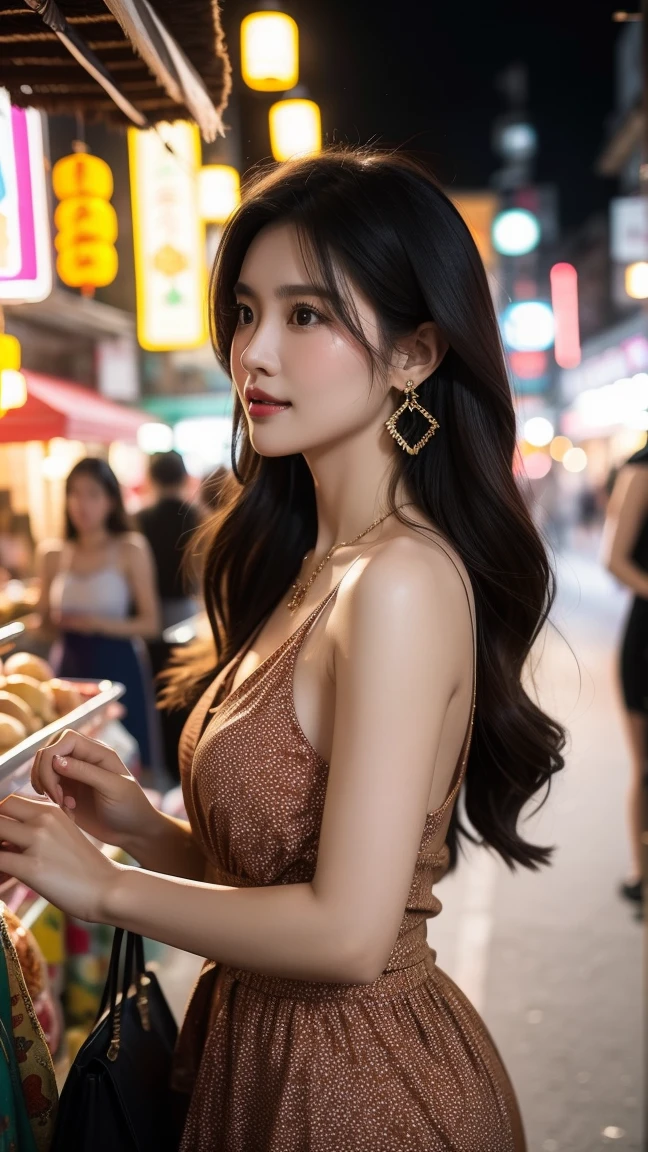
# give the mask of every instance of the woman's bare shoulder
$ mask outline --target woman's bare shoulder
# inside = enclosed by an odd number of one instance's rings
[[[388,538],[372,547],[355,567],[355,575],[350,574],[348,585],[357,590],[355,595],[367,596],[369,588],[373,594],[386,599],[401,596],[409,588],[414,595],[429,595],[433,589],[452,605],[456,601],[465,604],[467,596],[472,610],[474,601],[471,579],[459,552],[438,530],[422,522],[414,528],[399,523]],[[340,591],[345,591],[343,582]]]
[[[41,541],[37,544],[36,551],[36,558],[38,563],[51,570],[57,566],[59,562],[65,546],[64,541],[52,538]]]
[[[135,531],[129,531],[120,535],[119,540],[119,546],[123,556],[127,560],[138,562],[143,558],[149,558],[151,554],[150,544],[146,538],[142,533]]]
[[[474,603],[470,579],[458,553],[446,542],[410,529],[400,532],[400,528],[387,539],[373,546],[342,582],[331,616],[332,638],[337,651],[349,654],[351,649],[373,651],[377,648],[376,632],[382,633],[381,650],[392,641],[395,650],[410,637],[414,647],[422,635],[428,637],[435,652],[448,657],[448,665],[453,675],[460,673],[471,650]]]

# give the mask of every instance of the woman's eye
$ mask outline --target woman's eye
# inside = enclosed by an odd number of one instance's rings
[[[250,307],[244,304],[237,304],[236,308],[238,315],[238,324],[250,324],[252,317],[252,313]],[[244,313],[248,313],[250,315],[245,319]]]
[[[315,322],[319,322],[321,318],[319,313],[311,307],[306,305],[297,305],[293,310],[292,316],[296,317],[296,324],[301,327],[314,326],[311,322],[311,317],[314,318]]]

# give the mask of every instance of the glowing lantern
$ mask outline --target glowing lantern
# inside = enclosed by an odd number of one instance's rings
[[[321,152],[321,120],[319,106],[312,101],[304,99],[290,99],[277,102],[270,108],[269,117],[271,148],[274,159],[278,161],[284,161],[296,156],[311,155]]]
[[[54,216],[57,233],[55,244],[58,254],[56,265],[59,278],[69,287],[81,289],[84,294],[92,294],[95,288],[108,286],[117,276],[118,258],[114,245],[118,232],[117,215],[109,201],[113,191],[113,177],[109,167],[101,158],[83,153],[77,153],[60,159],[54,166],[52,176],[54,192],[60,201]]]
[[[240,202],[240,179],[238,171],[234,168],[226,165],[207,165],[198,170],[198,191],[200,216],[207,223],[224,224]]]
[[[648,298],[648,262],[642,261],[638,261],[627,266],[624,273],[625,287],[626,294],[634,299],[644,299]]]
[[[27,387],[24,375],[20,372],[21,354],[20,344],[16,337],[3,333],[0,337],[0,415],[4,415],[8,409],[21,407],[27,402]]]
[[[76,196],[96,196],[107,201],[112,197],[114,184],[111,171],[107,163],[100,158],[83,152],[78,152],[63,158],[56,163],[52,171],[52,183],[57,199],[62,200]]]
[[[259,11],[246,16],[241,25],[241,68],[243,80],[250,88],[260,91],[287,91],[298,83],[298,26],[292,18],[283,12],[271,11]]]
[[[56,264],[60,279],[70,287],[84,289],[108,286],[114,280],[118,269],[118,259],[116,250],[112,244],[93,242],[73,244],[67,247],[59,254]]]

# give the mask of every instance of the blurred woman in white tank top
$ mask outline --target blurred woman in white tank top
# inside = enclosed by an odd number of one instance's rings
[[[44,623],[50,622],[59,629],[59,638],[51,652],[51,661],[57,675],[93,679],[109,678],[126,684],[124,724],[138,742],[143,768],[162,769],[159,718],[155,710],[152,680],[144,641],[158,636],[160,629],[160,613],[155,581],[153,560],[148,542],[141,534],[131,531],[118,480],[109,465],[102,459],[87,457],[76,464],[66,480],[65,541],[49,541],[39,549],[41,584],[40,610]]]

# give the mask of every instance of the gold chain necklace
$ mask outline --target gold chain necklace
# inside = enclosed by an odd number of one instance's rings
[[[288,610],[293,614],[302,603],[308,590],[316,578],[331,558],[335,551],[343,547],[347,547],[355,543],[395,512],[398,508],[387,513],[374,521],[360,533],[352,539],[332,546],[328,553],[312,573],[304,584],[297,578],[291,587],[291,596],[287,603]],[[306,552],[304,559],[308,556]]]

